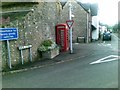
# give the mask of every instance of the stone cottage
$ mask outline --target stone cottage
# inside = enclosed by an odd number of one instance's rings
[[[85,42],[89,43],[90,42],[91,42],[94,36],[94,32],[98,32],[99,31],[98,26],[99,21],[97,20],[97,22],[95,22],[96,20],[96,18],[93,17],[97,17],[98,11],[98,4],[96,3],[92,4],[88,3],[83,3],[79,1],[81,0],[71,0],[72,8],[72,13],[74,17],[72,18],[74,21],[75,22],[73,26],[73,42],[77,42],[78,37],[83,37],[85,38]],[[69,19],[69,1],[68,1],[63,8],[63,9],[60,15],[61,15],[61,22],[64,22],[62,23],[67,22],[65,21]]]

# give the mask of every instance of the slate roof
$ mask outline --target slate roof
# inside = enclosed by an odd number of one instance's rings
[[[77,3],[87,12],[89,12],[90,9],[91,13],[92,16],[97,16],[98,12],[98,4],[96,3],[91,4],[89,3],[82,3],[82,1],[80,0],[76,0]],[[62,3],[61,4],[63,8],[64,6],[67,2],[68,1],[70,0],[58,0]]]
[[[78,2],[77,0],[77,2],[85,11],[89,12],[90,9],[91,13],[92,16],[97,16],[98,12],[98,4],[97,3],[89,4],[91,3],[86,3]]]
[[[92,16],[97,16],[98,12],[98,4],[96,3],[93,4],[92,3],[90,7],[91,13]]]

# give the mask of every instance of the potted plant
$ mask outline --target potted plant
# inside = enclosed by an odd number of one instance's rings
[[[50,39],[46,40],[45,40],[39,45],[38,50],[41,54],[42,52],[42,58],[52,59],[53,58],[58,55],[59,55],[59,48],[55,42],[54,42]]]

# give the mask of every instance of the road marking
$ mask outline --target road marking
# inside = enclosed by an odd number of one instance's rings
[[[100,46],[111,46],[111,44],[107,44],[103,42],[104,43],[97,44]]]
[[[107,46],[111,46],[111,44],[107,44]]]
[[[120,56],[114,55],[109,55],[109,56],[102,58],[96,61],[89,63],[91,64],[95,64],[107,62],[114,61],[120,59]]]
[[[118,35],[117,37],[114,33],[113,36],[117,38],[119,41],[120,39],[119,37],[118,39]]]

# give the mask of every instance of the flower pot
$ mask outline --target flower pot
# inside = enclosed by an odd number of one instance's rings
[[[59,47],[57,47],[48,51],[43,52],[42,54],[42,58],[47,59],[52,59],[58,55],[59,55]]]

